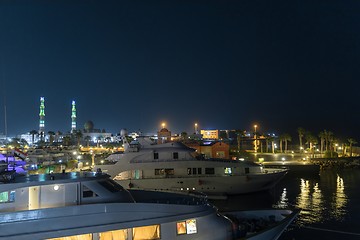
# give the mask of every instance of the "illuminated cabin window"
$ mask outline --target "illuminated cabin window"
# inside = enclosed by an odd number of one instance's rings
[[[229,175],[232,174],[232,169],[230,168],[224,168],[224,173]]]
[[[149,240],[156,239],[160,239],[160,225],[150,225],[152,226],[137,227],[133,228],[133,240],[142,240],[146,239]]]
[[[1,192],[0,195],[0,203],[5,203],[14,202],[15,200],[15,191],[8,191],[4,192]]]
[[[110,231],[99,233],[99,240],[127,240],[128,238],[127,229],[125,229],[121,230]]]
[[[165,175],[165,169],[155,169],[155,175]]]
[[[169,168],[165,169],[155,169],[155,175],[174,175],[174,169],[172,168]]]
[[[47,240],[92,240],[93,238],[92,239],[92,234],[90,233],[88,234],[76,235],[63,237],[57,238],[53,238]]]
[[[184,221],[180,222],[177,222],[177,234],[179,235],[188,234],[192,234],[197,233],[197,230],[196,219],[191,219],[189,220]]]

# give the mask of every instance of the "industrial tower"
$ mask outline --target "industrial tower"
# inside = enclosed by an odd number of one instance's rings
[[[40,116],[39,123],[39,133],[41,137],[42,135],[42,138],[45,134],[45,110],[44,97],[41,97],[40,100],[40,109],[39,118]]]
[[[76,106],[75,101],[72,101],[72,112],[71,117],[72,121],[71,124],[71,132],[75,132],[76,130]]]

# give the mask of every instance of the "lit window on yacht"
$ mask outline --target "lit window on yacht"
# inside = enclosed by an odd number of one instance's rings
[[[10,202],[14,202],[15,200],[15,191],[10,191],[9,203]]]
[[[178,152],[173,152],[173,159],[178,159]]]
[[[170,169],[155,169],[155,175],[174,175],[174,169],[172,168]]]
[[[165,175],[165,169],[155,169],[155,175]]]
[[[127,229],[121,229],[123,230],[118,230],[103,232],[99,233],[99,240],[127,240],[128,238]]]
[[[133,230],[133,240],[153,239],[160,239],[160,225],[158,224],[159,225],[155,225],[140,227],[134,227]]]
[[[0,203],[4,203],[13,202],[15,201],[15,191],[8,191],[4,192],[1,192],[0,195]]]
[[[180,222],[177,222],[177,234],[179,235],[188,234],[192,234],[197,233],[197,230],[196,219],[191,219],[189,220],[184,221]]]
[[[0,203],[3,203],[8,202],[9,198],[7,190],[6,192],[1,192],[0,195]]]
[[[224,173],[227,174],[232,174],[232,169],[230,168],[224,168]]]

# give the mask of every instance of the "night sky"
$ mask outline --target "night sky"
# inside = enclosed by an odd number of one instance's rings
[[[92,120],[96,127],[116,134],[123,128],[133,131],[156,132],[164,120],[173,132],[193,132],[194,123],[198,122],[201,129],[251,129],[254,123],[258,123],[260,132],[290,133],[295,139],[297,127],[302,127],[311,131],[316,135],[324,129],[334,132],[335,136],[360,140],[360,103],[359,99],[360,55],[360,1],[309,0],[289,1],[248,0],[244,1],[129,1],[31,1],[1,0],[0,5],[1,109],[0,132],[4,132],[4,98],[7,106],[8,134],[13,135],[38,129],[39,99],[44,95],[46,108],[46,130],[67,132],[71,126],[71,100],[77,101],[79,129],[88,120]]]

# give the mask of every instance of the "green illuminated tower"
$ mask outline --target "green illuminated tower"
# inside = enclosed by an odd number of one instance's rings
[[[39,122],[39,132],[40,136],[44,136],[45,130],[45,110],[44,97],[41,97],[40,100],[40,111],[39,115],[40,119]]]
[[[72,101],[72,112],[71,117],[72,121],[71,126],[71,132],[75,132],[76,130],[76,106],[75,101]]]

